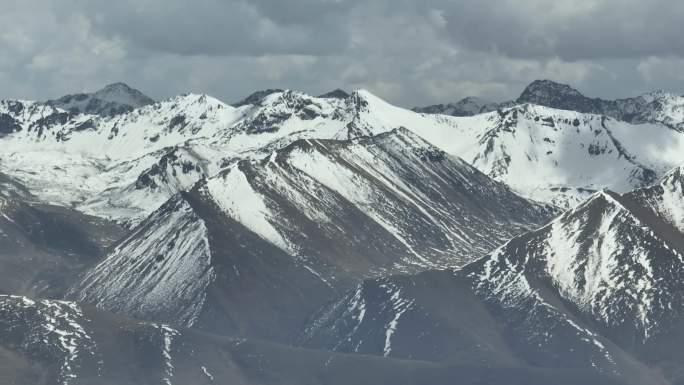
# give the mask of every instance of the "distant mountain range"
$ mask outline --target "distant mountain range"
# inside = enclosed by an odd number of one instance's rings
[[[637,97],[613,100],[586,97],[571,86],[549,80],[536,80],[526,87],[516,100],[497,103],[485,101],[474,97],[467,97],[455,103],[441,104],[412,108],[416,112],[457,116],[468,116],[505,109],[516,105],[530,104],[590,114],[603,115],[634,124],[645,123],[659,123],[679,131],[684,130],[684,96],[658,91],[651,92]]]
[[[680,97],[660,92],[614,101],[587,98],[567,85],[536,80],[515,101],[498,104],[474,99],[412,111],[391,105],[365,90],[335,90],[316,97],[289,90],[260,90],[231,106],[208,95],[186,94],[156,102],[120,82],[90,94],[76,94],[48,102],[0,100],[0,329],[0,382],[20,384],[422,384],[426,383],[501,384],[673,384],[682,382],[681,329],[684,300],[681,275],[684,270],[684,116],[679,114]]]

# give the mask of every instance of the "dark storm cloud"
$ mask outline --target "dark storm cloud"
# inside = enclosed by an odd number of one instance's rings
[[[410,105],[449,101],[470,95],[493,99],[514,98],[526,84],[537,78],[548,78],[572,84],[588,95],[610,97],[634,95],[654,88],[684,91],[684,40],[679,38],[679,25],[684,13],[684,3],[672,0],[637,1],[633,0],[366,0],[111,0],[5,0],[0,15],[0,96],[41,99],[79,90],[92,90],[112,81],[125,81],[158,98],[188,91],[208,93],[231,102],[256,89],[271,87],[292,88],[316,94],[334,88],[366,88],[397,104]]]

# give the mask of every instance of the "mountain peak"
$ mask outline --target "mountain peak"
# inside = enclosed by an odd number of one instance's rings
[[[331,91],[324,94],[317,96],[320,98],[328,98],[345,99],[350,96],[347,92],[341,89],[337,88],[337,89]]]
[[[544,104],[538,102],[551,100],[559,98],[580,98],[584,97],[580,92],[568,85],[550,80],[535,80],[527,86],[517,100],[518,103],[527,103]]]
[[[140,91],[122,82],[117,82],[108,85],[97,91],[91,94],[92,96],[106,101],[129,105],[134,107],[138,107],[154,103],[154,100],[144,94]]]
[[[57,99],[45,101],[45,104],[55,107],[63,109],[75,114],[89,114],[105,116],[112,116],[121,114],[148,105],[153,104],[154,100],[144,94],[140,91],[131,87],[126,84],[121,82],[117,82],[108,85],[92,93],[81,93],[65,95]]]

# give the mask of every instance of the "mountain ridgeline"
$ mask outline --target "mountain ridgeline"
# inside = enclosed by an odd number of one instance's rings
[[[454,116],[469,116],[503,109],[522,104],[533,104],[557,109],[568,110],[589,114],[603,115],[634,124],[645,123],[659,123],[679,131],[684,130],[682,119],[684,112],[684,96],[660,91],[655,91],[635,97],[612,100],[593,98],[585,96],[571,86],[549,80],[536,80],[526,87],[516,100],[497,103],[485,101],[479,98],[467,97],[455,103],[433,105],[424,107],[416,107],[412,110],[420,113],[443,114]]]
[[[535,80],[516,101],[493,103],[470,97],[458,103],[408,110],[389,104],[366,90],[347,92],[339,89],[317,96],[281,89],[260,90],[231,105],[207,95],[184,94],[157,102],[123,83],[47,101],[0,100],[0,318],[0,382],[22,385],[128,384],[452,384],[456,377],[461,384],[678,384],[683,382],[684,266],[684,118],[681,97],[660,92],[615,101],[587,98],[567,85]]]

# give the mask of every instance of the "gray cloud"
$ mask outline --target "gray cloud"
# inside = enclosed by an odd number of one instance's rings
[[[514,57],[527,58],[559,57],[565,60],[620,58],[635,58],[652,55],[684,55],[684,42],[679,36],[681,21],[684,16],[684,3],[670,0],[557,0],[552,2],[541,0],[510,1],[480,0],[482,1],[445,2],[450,33],[455,42],[476,50],[491,50]]]
[[[183,55],[254,56],[269,54],[329,54],[345,49],[349,42],[348,24],[340,22],[350,10],[343,2],[320,0],[304,0],[284,1],[262,0],[253,1],[239,0],[204,0],[182,1],[154,0],[93,0],[82,2],[84,12],[92,20],[97,32],[111,38],[121,38],[131,45],[142,49]]]
[[[96,89],[109,82],[123,80],[158,99],[187,91],[208,93],[227,101],[237,100],[256,89],[275,87],[297,89],[316,94],[335,88],[366,88],[393,102],[407,106],[449,101],[470,95],[496,100],[515,97],[527,83],[538,78],[548,78],[572,84],[588,95],[610,97],[634,95],[655,88],[683,91],[684,42],[678,37],[679,22],[684,14],[684,4],[673,0],[638,1],[634,0],[476,0],[192,0],[60,0],[5,0],[0,17],[0,85],[0,96],[43,99],[71,92]]]

